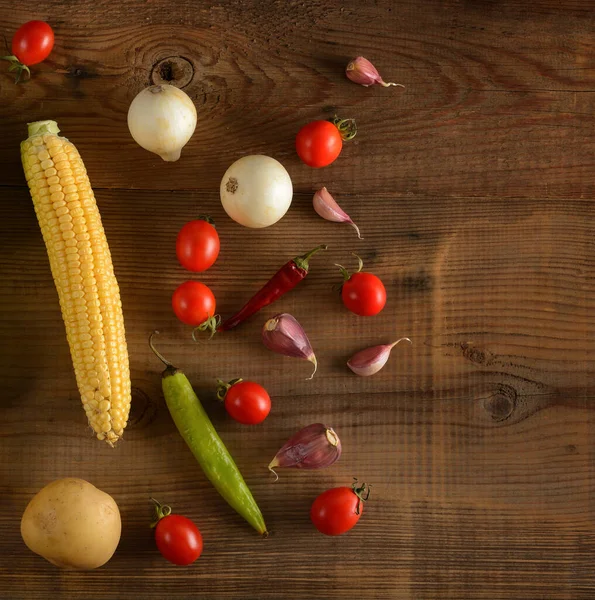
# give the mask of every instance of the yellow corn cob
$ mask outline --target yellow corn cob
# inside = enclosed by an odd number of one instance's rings
[[[52,273],[58,294],[78,387],[89,424],[101,440],[105,440],[112,445],[122,436],[129,415],[131,392],[128,357],[119,289],[113,270],[111,258],[100,216],[84,164],[74,145],[65,138],[58,136],[59,129],[55,121],[48,120],[28,124],[28,139],[21,144],[21,156],[25,174],[49,257]]]

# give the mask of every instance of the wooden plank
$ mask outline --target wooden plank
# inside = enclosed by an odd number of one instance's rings
[[[4,465],[0,491],[6,503],[0,519],[0,549],[14,558],[0,567],[0,589],[10,590],[10,597],[119,598],[124,596],[192,598],[202,589],[206,598],[336,599],[350,594],[354,584],[369,598],[521,598],[576,599],[592,596],[594,391],[593,230],[595,213],[591,201],[542,199],[511,204],[507,199],[377,197],[371,212],[360,195],[346,196],[344,206],[360,223],[365,240],[359,242],[349,227],[324,222],[309,210],[310,194],[298,194],[287,217],[268,231],[247,231],[224,216],[217,198],[205,192],[97,191],[97,195],[122,292],[130,350],[134,392],[132,417],[123,442],[113,451],[86,433],[45,252],[26,189],[5,188],[12,202],[0,203],[0,330],[4,340],[19,341],[4,352],[0,375],[3,386],[0,461]],[[169,294],[188,274],[175,264],[174,239],[180,225],[202,211],[214,215],[223,244],[220,262],[200,278],[214,288],[223,314],[227,314],[288,257],[326,240],[331,249],[313,261],[310,276],[290,296],[234,332],[197,346],[169,310]],[[123,512],[124,532],[118,556],[99,571],[85,574],[61,573],[23,548],[16,524],[29,497],[47,481],[70,474],[86,478],[115,496]],[[155,326],[161,329],[160,349],[187,372],[258,499],[274,534],[266,541],[258,540],[212,491],[169,419],[160,391],[159,365],[147,348],[146,336]],[[285,472],[278,483],[271,482],[265,464],[296,427],[318,420],[332,424],[340,434],[345,448],[342,459],[327,472]],[[166,499],[198,522],[206,541],[205,554],[193,569],[172,569],[156,554],[147,527],[149,495]],[[353,475],[374,482],[373,497],[356,532],[337,540],[315,535],[307,517],[311,500],[326,487],[348,483]],[[344,311],[329,286],[337,279],[333,261],[346,261],[353,250],[386,282],[390,303],[377,319],[356,319]],[[258,430],[232,424],[213,398],[213,378],[240,375],[262,381],[273,395],[274,413]],[[262,321],[279,309],[294,313],[309,331],[322,366],[314,381],[305,381],[309,365],[270,355],[257,339]],[[372,378],[356,378],[343,363],[359,347],[408,334],[414,345],[397,347],[387,367]]]
[[[381,193],[432,195],[583,198],[595,196],[591,173],[594,162],[594,67],[591,42],[594,15],[588,1],[534,2],[531,10],[512,2],[426,2],[422,9],[417,2],[336,3],[225,2],[199,8],[190,1],[177,2],[175,11],[165,0],[144,3],[54,2],[44,15],[56,25],[57,46],[49,62],[34,68],[35,78],[24,88],[10,85],[7,78],[1,88],[0,159],[7,168],[3,184],[22,185],[17,148],[25,132],[25,121],[53,117],[85,156],[96,188],[198,189],[215,193],[225,169],[242,154],[269,153],[285,163],[298,190],[324,183],[343,193]],[[198,105],[199,126],[177,165],[167,164],[138,147],[129,135],[125,117],[132,98],[149,83],[152,67],[168,56],[188,57],[195,75],[185,89]],[[336,164],[320,173],[302,166],[292,144],[298,128],[310,119],[331,117],[334,112],[357,118],[361,131]],[[405,83],[406,89],[361,88],[344,79],[343,69],[349,58],[360,53],[372,58],[387,78]],[[7,35],[32,14],[26,2],[17,7],[0,1],[0,30]]]

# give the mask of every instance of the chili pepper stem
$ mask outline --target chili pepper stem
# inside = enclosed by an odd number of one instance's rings
[[[171,368],[175,368],[172,363],[171,363],[166,359],[163,356],[155,347],[153,343],[153,337],[156,333],[158,336],[160,332],[158,330],[154,330],[149,337],[149,345],[154,354],[161,360],[166,367]]]
[[[236,378],[227,383],[220,379],[217,379],[217,389],[216,396],[220,401],[224,401],[226,395],[230,388],[235,385],[243,381],[243,378]]]
[[[171,507],[167,505],[163,505],[154,498],[149,498],[155,505],[155,514],[156,520],[151,523],[150,527],[152,528],[156,527],[156,526],[161,519],[170,515],[171,515],[172,511]]]
[[[303,255],[299,256],[294,259],[294,262],[298,268],[308,271],[309,267],[309,259],[320,250],[327,250],[328,246],[325,244],[321,244]]]

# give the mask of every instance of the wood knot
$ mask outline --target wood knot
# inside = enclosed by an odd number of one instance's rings
[[[472,343],[464,342],[460,344],[462,352],[464,358],[476,364],[484,366],[488,366],[494,362],[495,358],[494,354],[488,350],[479,347],[475,347]]]
[[[516,408],[517,402],[517,392],[513,387],[507,384],[498,384],[495,390],[489,395],[481,399],[482,406],[493,422],[501,422],[510,418]]]
[[[151,73],[151,82],[155,85],[166,84],[181,88],[185,87],[190,83],[194,75],[194,68],[192,64],[188,59],[178,56],[171,56],[158,61],[153,67]]]
[[[58,72],[64,73],[65,77],[72,79],[84,79],[97,77],[97,74],[92,72],[84,66],[71,65],[67,70],[59,70]]]
[[[132,387],[131,392],[131,408],[129,417],[127,430],[139,427],[145,427],[155,419],[158,409],[158,405],[142,390],[136,387]]]
[[[402,279],[402,286],[409,291],[422,292],[431,291],[433,288],[433,278],[431,274],[422,269],[415,273],[407,273]]]

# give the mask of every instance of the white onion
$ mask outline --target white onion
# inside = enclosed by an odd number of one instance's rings
[[[192,135],[196,127],[197,117],[196,109],[191,99],[185,92],[171,85],[163,84],[149,87],[141,91],[133,100],[128,110],[128,124],[131,135],[138,144],[145,149],[159,155],[164,161],[177,161],[180,157],[181,151]]]
[[[220,189],[221,202],[228,215],[235,221],[242,225],[252,228],[262,228],[267,227],[275,223],[283,217],[289,208],[292,200],[293,190],[291,178],[281,163],[271,157],[263,155],[250,155],[241,158],[232,164],[228,169],[222,179]]]

